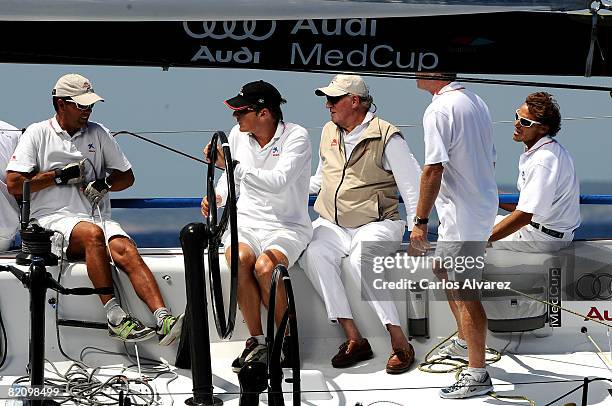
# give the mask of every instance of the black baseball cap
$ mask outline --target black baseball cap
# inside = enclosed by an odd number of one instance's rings
[[[271,84],[260,79],[259,81],[251,82],[244,85],[237,96],[227,99],[224,103],[233,110],[242,110],[251,107],[265,107],[278,106],[285,102],[278,90]]]

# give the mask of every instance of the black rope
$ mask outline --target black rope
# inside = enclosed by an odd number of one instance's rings
[[[199,162],[204,164],[208,164],[207,162],[201,159],[173,148],[147,138],[132,132],[123,130],[125,131],[120,131],[112,133],[113,138],[118,135],[125,134],[131,135],[137,138],[155,145],[183,156],[188,158]]]

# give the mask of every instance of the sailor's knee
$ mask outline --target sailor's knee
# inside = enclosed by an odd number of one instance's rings
[[[132,242],[126,237],[121,236],[110,239],[109,246],[115,260],[120,262],[125,260],[127,258],[135,258],[139,255],[136,248]]]
[[[270,259],[262,255],[256,260],[254,270],[255,277],[259,280],[266,281],[270,279],[275,265]]]
[[[86,245],[105,245],[105,236],[103,231],[98,225],[91,223],[86,222],[78,223],[78,229],[76,233],[73,232],[72,237],[79,239]]]

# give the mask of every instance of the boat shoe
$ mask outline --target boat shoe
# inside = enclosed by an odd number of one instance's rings
[[[404,349],[394,349],[387,362],[386,367],[386,372],[390,374],[400,374],[404,372],[408,371],[411,365],[414,361],[414,350],[412,346],[408,343],[408,347]]]
[[[353,340],[347,340],[340,346],[337,354],[332,358],[331,363],[334,368],[343,368],[352,366],[359,362],[372,358],[373,354],[371,347],[367,339],[363,339],[361,342]]]

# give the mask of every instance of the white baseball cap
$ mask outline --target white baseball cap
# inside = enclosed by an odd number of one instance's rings
[[[68,74],[59,78],[52,91],[52,95],[55,97],[71,97],[76,102],[83,105],[91,105],[99,101],[103,101],[105,100],[94,92],[91,82],[86,78],[78,74]]]
[[[332,80],[328,86],[316,89],[314,93],[318,96],[329,96],[333,97],[342,96],[348,94],[353,94],[362,97],[369,97],[369,90],[361,76],[355,75],[337,74]]]

